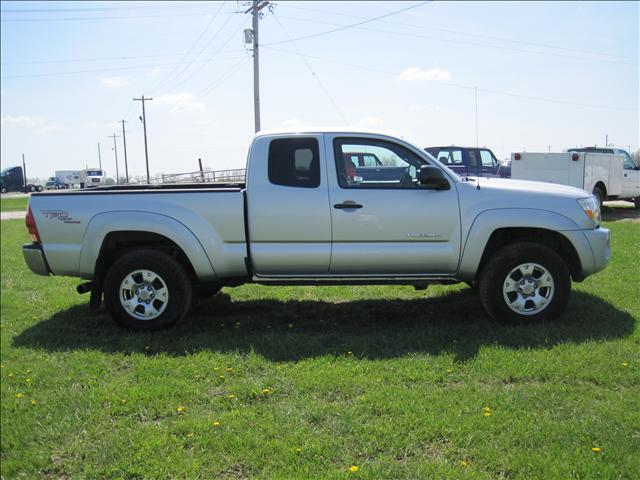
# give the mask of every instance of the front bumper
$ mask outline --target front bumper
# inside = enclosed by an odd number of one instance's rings
[[[23,254],[26,264],[33,273],[46,276],[51,273],[42,249],[41,245],[37,243],[29,243],[23,245]]]
[[[597,229],[583,231],[588,241],[593,253],[594,261],[594,270],[588,273],[595,273],[604,269],[607,265],[611,257],[610,230],[602,227],[595,228]]]

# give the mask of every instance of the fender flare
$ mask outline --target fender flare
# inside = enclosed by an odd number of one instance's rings
[[[203,247],[193,232],[183,224],[173,218],[161,214],[138,211],[112,211],[98,214],[91,218],[87,226],[82,242],[79,264],[79,270],[82,278],[92,279],[96,265],[104,240],[108,234],[119,231],[130,231],[149,232],[164,236],[180,247],[187,257],[193,267],[198,278],[203,281],[215,280],[217,278],[214,268]]]
[[[473,221],[464,241],[460,263],[458,270],[458,277],[464,280],[470,280],[474,279],[487,244],[492,234],[497,230],[503,228],[531,228],[547,230],[563,235],[574,247],[581,261],[591,264],[593,255],[586,238],[577,224],[567,217],[555,212],[539,209],[513,208],[496,209],[486,210],[477,215]]]

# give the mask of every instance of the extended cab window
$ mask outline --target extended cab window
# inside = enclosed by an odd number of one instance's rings
[[[459,149],[430,149],[429,152],[442,163],[449,166],[454,165],[461,165],[463,161],[462,155],[462,151]]]
[[[319,146],[316,138],[287,138],[285,139],[276,139],[270,142],[268,160],[268,180],[273,184],[293,187],[314,188],[320,186]]]
[[[339,185],[344,188],[416,188],[420,187],[417,181],[417,171],[425,162],[418,156],[406,148],[391,142],[362,138],[335,138],[334,143],[334,151]],[[375,165],[366,161],[360,162],[354,160],[368,157],[375,158]]]

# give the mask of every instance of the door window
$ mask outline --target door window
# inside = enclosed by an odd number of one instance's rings
[[[478,152],[475,150],[468,150],[468,156],[469,158],[468,163],[470,167],[473,167],[477,168],[478,166]]]
[[[285,139],[276,139],[270,142],[268,160],[268,178],[272,184],[292,187],[315,188],[320,185],[319,146],[316,138],[287,138]]]
[[[445,165],[450,166],[462,165],[462,151],[459,149],[436,149],[434,150],[429,150],[430,152],[437,160]]]
[[[485,167],[492,168],[496,166],[496,163],[494,158],[490,151],[486,150],[480,150],[480,155],[482,163],[482,166]]]
[[[359,138],[335,138],[334,147],[339,186],[343,188],[377,188],[408,189],[421,187],[417,181],[417,171],[425,162],[418,156],[406,148],[391,142]],[[354,158],[365,158],[369,156],[376,160],[375,169],[369,166],[363,167]]]

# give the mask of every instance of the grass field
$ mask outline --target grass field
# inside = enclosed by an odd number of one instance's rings
[[[90,314],[86,297],[75,294],[76,279],[37,277],[26,270],[19,247],[27,238],[23,221],[2,221],[1,412],[1,471],[3,478],[285,478],[308,479],[544,478],[587,479],[640,478],[640,263],[640,224],[623,222],[607,223],[613,232],[614,257],[608,269],[575,286],[565,317],[539,326],[505,326],[488,320],[471,290],[460,286],[431,288],[419,293],[408,287],[363,287],[269,288],[250,285],[232,289],[195,308],[186,321],[171,331],[141,334],[123,331],[114,326],[104,312]]]
[[[0,211],[22,211],[26,210],[29,197],[17,197],[19,198],[2,196],[0,199]]]

